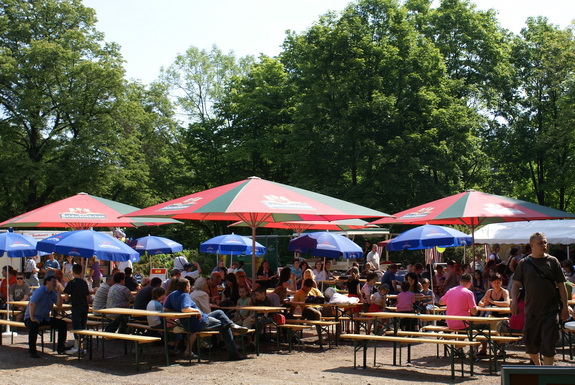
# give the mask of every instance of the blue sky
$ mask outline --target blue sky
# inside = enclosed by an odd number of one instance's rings
[[[266,54],[273,57],[280,52],[286,29],[301,32],[306,30],[323,14],[329,11],[342,11],[350,0],[210,0],[83,0],[85,5],[95,9],[99,20],[97,28],[106,34],[106,41],[113,41],[120,44],[128,77],[148,83],[156,79],[162,66],[169,66],[178,54],[193,46],[203,49],[209,49],[215,44],[225,52],[233,50],[237,56]],[[547,16],[552,23],[565,27],[575,18],[575,0],[472,0],[480,10],[492,8],[498,11],[501,25],[518,34],[528,16]]]

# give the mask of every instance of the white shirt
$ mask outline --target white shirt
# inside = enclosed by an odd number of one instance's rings
[[[375,267],[377,269],[379,268],[380,264],[380,256],[378,252],[376,251],[370,251],[367,256],[367,258],[366,256],[367,262],[371,262]]]
[[[190,293],[190,297],[191,299],[203,313],[208,314],[211,312],[209,297],[207,293],[202,290],[195,290]]]
[[[185,272],[185,270],[182,274],[182,278],[188,277],[189,276],[195,279],[197,279],[200,275],[198,271],[199,270],[197,270],[190,272]]]
[[[119,266],[118,264],[118,269],[123,273],[125,272],[125,268],[128,267],[132,268],[132,261],[130,260],[126,260],[128,261],[120,262]]]
[[[174,268],[177,269],[178,269],[183,272],[184,270],[184,266],[189,263],[186,257],[184,256],[179,256],[174,259]]]

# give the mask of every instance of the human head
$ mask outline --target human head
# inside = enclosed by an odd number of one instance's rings
[[[390,289],[389,285],[387,284],[381,284],[378,288],[378,292],[381,294],[388,294]]]
[[[165,289],[164,289],[161,287],[154,287],[151,293],[153,301],[154,300],[158,300],[165,295]]]
[[[327,260],[325,263],[325,270],[328,271],[329,271],[329,270],[331,266],[331,261]]]
[[[302,275],[303,279],[307,279],[309,278],[313,279],[315,278],[311,269],[310,270],[309,268],[304,271],[303,271]]]
[[[55,252],[51,252],[48,256],[50,260],[54,260],[56,256],[56,253]]]
[[[405,292],[409,291],[410,286],[409,282],[405,281],[404,281],[402,282],[401,283],[401,288],[403,292]]]
[[[225,281],[226,285],[231,285],[229,286],[233,287],[237,286],[237,281],[236,276],[234,273],[230,273],[225,276]]]
[[[500,249],[500,245],[498,243],[494,243],[496,244],[493,244],[491,249],[493,253],[497,253]]]
[[[162,282],[161,278],[155,277],[150,281],[150,286],[155,288],[161,286]]]
[[[149,277],[143,277],[140,284],[142,288],[148,286],[150,284],[151,280]]]
[[[303,260],[302,262],[301,260],[300,266],[300,270],[301,268],[302,272],[310,268],[309,263],[308,265],[307,261]]]
[[[263,260],[262,263],[263,268],[268,269],[269,269],[269,262],[267,260]]]
[[[44,284],[49,291],[55,290],[58,280],[53,276],[49,276],[44,279]]]
[[[222,277],[221,273],[217,272],[212,272],[210,276],[210,284],[214,286],[216,286],[220,284],[222,279]]]
[[[238,290],[239,294],[241,298],[246,298],[250,295],[250,291],[248,287],[246,286],[240,286]]]
[[[373,272],[371,272],[367,274],[366,279],[367,283],[370,283],[372,285],[374,284],[378,277],[377,273]]]
[[[286,266],[280,271],[279,284],[281,284],[290,280],[291,276],[291,269],[287,266]]]
[[[294,267],[294,268],[298,268],[300,264],[300,260],[297,258],[295,259],[294,259],[292,263]]]
[[[423,270],[423,265],[420,263],[416,263],[414,266],[414,272],[419,275]]]
[[[21,282],[17,282],[17,284],[22,284],[22,282],[24,279],[24,274],[20,272],[19,272],[17,273],[16,274],[16,280]]]
[[[125,280],[125,273],[119,272],[115,274],[114,275],[114,283],[117,284],[123,284],[123,283]]]
[[[409,283],[411,285],[417,284],[418,280],[417,274],[413,272],[408,272],[405,276],[406,279]]]
[[[76,276],[81,276],[82,274],[82,266],[78,264],[74,264],[72,267],[72,273]]]
[[[519,248],[520,247],[515,246],[511,248],[509,253],[510,253],[511,256],[516,256],[518,254]]]
[[[321,261],[316,261],[314,265],[316,270],[319,272],[322,271],[323,267],[323,265]]]
[[[538,232],[534,232],[530,237],[529,243],[531,247],[532,251],[532,254],[537,255],[545,253],[547,250],[548,242],[547,244],[547,239],[544,233]]]
[[[398,270],[398,268],[397,264],[393,263],[389,266],[389,270],[394,273]]]
[[[430,280],[426,278],[422,278],[420,283],[421,283],[422,286],[424,290],[428,289],[430,285]]]
[[[304,279],[302,286],[302,290],[306,293],[308,293],[311,289],[313,286],[313,280],[311,279],[306,279],[305,281]]]
[[[236,280],[238,284],[238,286],[245,286],[246,284],[246,278],[247,276],[245,271],[241,270],[235,273],[236,277]]]
[[[465,273],[461,275],[460,280],[460,285],[465,287],[468,288],[470,287],[472,282],[472,278],[470,274],[466,273]]]
[[[177,279],[176,284],[176,290],[186,293],[189,292],[190,287],[190,283],[187,279],[183,279],[179,278],[181,279]]]
[[[497,285],[501,285],[502,281],[502,276],[498,273],[496,273],[489,276],[489,281],[493,286],[493,284]]]
[[[264,301],[266,297],[266,289],[264,286],[260,285],[258,287],[254,289],[254,293],[256,300],[260,301]]]
[[[181,270],[179,269],[172,269],[170,275],[171,278],[180,278],[181,276]]]
[[[124,269],[125,275],[126,277],[130,277],[131,276],[133,271],[131,267],[127,267]]]
[[[194,283],[194,290],[205,290],[206,286],[207,286],[207,282],[206,278],[202,277],[198,277]]]
[[[359,269],[356,267],[352,267],[350,270],[350,274],[351,278],[357,278],[359,275]]]

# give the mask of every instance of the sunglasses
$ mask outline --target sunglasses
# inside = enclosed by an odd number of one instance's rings
[[[25,278],[21,277],[17,277],[16,279],[18,280],[22,280]]]

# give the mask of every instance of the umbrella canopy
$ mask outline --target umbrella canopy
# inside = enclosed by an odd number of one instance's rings
[[[137,251],[141,255],[147,254],[151,255],[164,254],[169,254],[181,251],[183,250],[183,245],[167,238],[155,236],[147,236],[136,239],[131,243],[131,247]]]
[[[210,239],[200,244],[200,252],[207,253],[229,255],[237,255],[252,254],[252,238],[234,234],[228,234],[226,235],[221,235]],[[266,253],[266,248],[256,241],[255,255],[262,255]]]
[[[473,190],[468,191],[457,194],[393,214],[395,218],[384,218],[372,222],[372,224],[390,224],[394,223],[411,224],[461,224],[466,225],[473,229],[478,226],[491,223],[536,220],[566,218],[575,218],[575,214],[569,213],[524,201],[496,195],[489,194]]]
[[[302,235],[292,240],[288,244],[288,251],[297,252],[303,254],[311,254],[320,257],[337,258],[343,255],[346,258],[358,258],[363,257],[363,251],[361,247],[348,238],[336,233],[324,232],[317,232]]]
[[[288,229],[292,230],[298,234],[298,236],[303,232],[309,230],[344,230],[364,229],[369,223],[360,219],[348,219],[350,220],[328,221],[301,221],[279,222],[266,222],[258,227],[284,229]],[[239,221],[229,226],[249,227],[245,222]]]
[[[472,241],[471,236],[452,228],[434,225],[425,225],[411,229],[400,234],[396,237],[386,243],[387,250],[392,251],[423,249],[432,248],[436,246],[443,247],[452,247],[466,245],[471,245]]]
[[[129,214],[128,217],[165,217],[177,219],[243,221],[252,229],[252,266],[255,266],[255,248],[256,228],[267,222],[304,221],[315,220],[326,221],[345,219],[384,217],[389,215],[384,213],[331,197],[294,187],[261,179],[257,177],[252,177],[245,180],[209,189],[146,208]],[[252,278],[255,282],[255,269],[252,269]]]
[[[120,216],[139,210],[139,208],[99,197],[83,193],[48,204],[0,223],[0,227],[39,228],[63,228],[86,229],[94,227],[134,227],[178,223],[182,223],[172,219],[139,218],[135,219]]]
[[[35,239],[27,235],[10,232],[0,233],[0,254],[4,256],[4,252],[9,258],[19,258],[33,256],[37,254],[36,248],[37,242]]]
[[[139,254],[133,249],[123,242],[104,233],[91,230],[75,230],[54,235],[38,242],[37,247],[38,251],[51,252],[55,252],[59,254],[78,256],[85,258],[89,258],[95,256],[102,260],[123,262],[128,260],[139,261]]]

